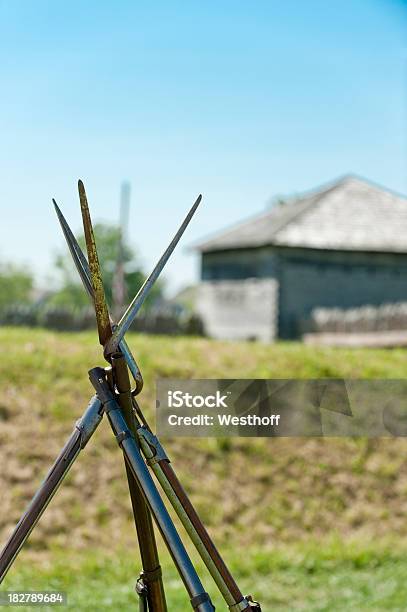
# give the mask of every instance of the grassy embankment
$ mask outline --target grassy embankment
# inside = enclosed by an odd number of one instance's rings
[[[166,440],[167,450],[195,505],[245,590],[251,591],[262,601],[265,610],[405,610],[407,598],[407,560],[405,556],[407,536],[407,482],[404,440],[322,439],[225,440],[207,439]],[[58,588],[67,591],[72,610],[134,609],[133,587],[138,564],[134,557],[135,544],[121,459],[108,427],[103,423],[48,509],[5,582],[4,589]],[[0,341],[3,358],[0,364],[0,535],[3,542],[88,401],[91,392],[86,373],[91,366],[103,363],[94,333],[56,335],[42,330],[0,329]],[[292,343],[272,345],[216,342],[202,339],[164,338],[133,335],[128,339],[142,367],[146,385],[140,404],[153,422],[154,378],[161,376],[205,378],[267,377],[405,377],[407,372],[406,351],[315,349]],[[171,612],[190,608],[166,554],[162,552]],[[203,572],[204,580],[219,609],[224,608]]]

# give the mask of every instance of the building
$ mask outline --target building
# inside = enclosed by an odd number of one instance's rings
[[[300,336],[313,309],[317,307],[337,307],[344,308],[407,301],[407,199],[361,178],[349,175],[321,188],[273,205],[265,212],[241,223],[197,245],[202,257],[201,276],[198,304],[208,334],[219,338],[272,340],[277,337],[292,338]]]

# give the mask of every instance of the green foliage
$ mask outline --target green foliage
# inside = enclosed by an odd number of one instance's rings
[[[113,297],[112,292],[113,281],[120,248],[120,229],[116,226],[104,223],[96,223],[94,229],[101,270],[106,296],[109,306],[112,306]],[[68,249],[64,254],[58,254],[55,260],[55,264],[60,273],[62,280],[62,288],[50,298],[50,303],[60,306],[86,306],[89,302],[88,297],[83,289]],[[134,249],[124,244],[121,255],[125,272],[125,282],[129,301],[133,298],[145,279],[145,274],[141,267]],[[150,305],[159,298],[162,292],[162,287],[161,283],[156,283],[146,303]],[[86,254],[86,245],[83,233],[76,237],[81,248]]]
[[[0,310],[17,303],[22,304],[29,304],[31,293],[33,285],[33,278],[31,274],[27,269],[10,264],[0,265]]]
[[[82,285],[74,282],[66,282],[62,288],[51,296],[47,302],[50,306],[61,306],[78,307],[78,308],[87,306],[89,303],[89,299]]]

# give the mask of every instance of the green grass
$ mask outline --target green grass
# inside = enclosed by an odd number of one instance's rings
[[[407,481],[405,474],[407,444],[404,439],[319,439],[166,439],[165,447],[183,484],[245,592],[252,592],[267,610],[347,611],[358,610],[407,610],[407,596]],[[134,584],[139,565],[133,553],[134,530],[120,453],[108,427],[102,424],[50,505],[4,583],[6,589],[61,589],[68,592],[70,610],[134,610]],[[0,328],[0,342],[3,358],[0,362],[0,541],[5,541],[87,403],[92,392],[86,370],[103,362],[95,333],[61,334],[38,330]],[[334,349],[306,347],[298,343],[273,344],[218,342],[200,338],[170,338],[130,334],[128,340],[141,366],[146,384],[139,402],[153,425],[156,377],[202,378],[337,377],[406,378],[407,363],[405,350]],[[170,612],[189,610],[189,605],[166,551],[162,554]],[[219,610],[226,609],[203,572],[204,582]]]
[[[273,551],[250,550],[229,559],[231,569],[245,593],[253,593],[260,600],[264,611],[303,610],[317,612],[370,611],[389,610],[402,612],[406,609],[407,593],[407,560],[400,550],[369,544],[351,543],[346,546],[338,541],[324,545],[314,544],[277,548]],[[67,556],[54,550],[52,562],[28,567],[21,563],[10,574],[5,587],[9,590],[59,590],[67,593],[69,610],[131,610],[135,608],[136,595],[133,588],[138,566],[128,551],[118,550],[113,557],[93,550],[78,556]],[[190,610],[187,596],[173,566],[166,563],[163,569],[169,610],[179,612]],[[218,611],[226,609],[225,604],[206,579],[206,573],[201,564],[196,564]]]

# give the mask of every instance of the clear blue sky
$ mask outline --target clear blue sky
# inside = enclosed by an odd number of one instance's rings
[[[221,2],[42,1],[0,0],[0,125],[1,129],[0,166],[0,258],[28,264],[43,282],[51,268],[52,254],[64,245],[50,202],[54,195],[75,230],[81,228],[76,183],[79,176],[85,181],[94,218],[113,221],[117,220],[120,183],[124,178],[132,183],[132,203],[129,236],[142,255],[146,268],[150,268],[199,191],[205,196],[202,206],[167,272],[168,285],[174,289],[197,279],[197,260],[185,247],[210,233],[263,209],[271,196],[305,190],[350,171],[407,194],[407,51],[407,3],[394,0]]]

